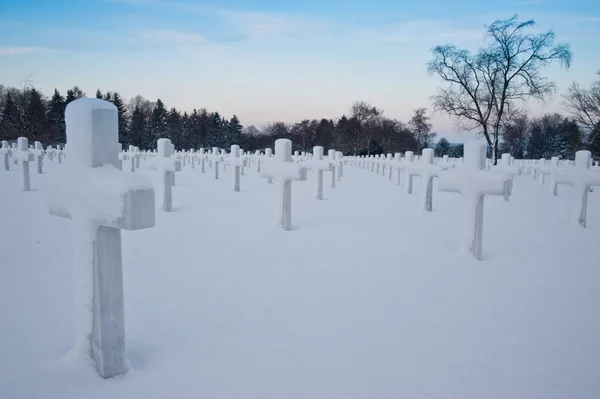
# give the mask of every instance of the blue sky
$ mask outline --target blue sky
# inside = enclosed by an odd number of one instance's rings
[[[224,0],[220,1],[158,0],[88,0],[84,1],[46,0],[0,0],[0,84],[17,86],[26,78],[49,95],[55,87],[63,92],[76,84],[92,96],[97,88],[118,91],[128,98],[138,93],[151,100],[161,98],[166,104],[184,110],[203,107],[229,117],[236,113],[244,125],[280,120],[291,122],[309,118],[339,118],[355,100],[366,100],[383,109],[387,116],[407,121],[415,108],[426,107],[431,110],[430,97],[439,83],[438,79],[427,74],[426,67],[432,46],[451,43],[474,50],[482,44],[485,24],[517,14],[523,19],[535,18],[539,30],[554,29],[558,42],[570,42],[574,55],[572,68],[567,71],[552,66],[546,73],[557,85],[557,96],[547,104],[530,103],[530,112],[536,114],[560,110],[560,95],[573,80],[588,85],[600,68],[600,2],[533,0],[486,1],[316,0]],[[451,120],[442,115],[433,115],[434,130],[451,139],[460,139]]]

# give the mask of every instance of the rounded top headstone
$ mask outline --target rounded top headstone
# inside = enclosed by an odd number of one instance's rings
[[[420,159],[420,162],[424,164],[431,164],[433,163],[434,155],[434,150],[430,148],[426,148],[422,150],[422,155]]]
[[[472,141],[464,144],[464,152],[463,163],[467,168],[480,170],[485,168],[486,162],[486,144],[481,142]]]
[[[275,142],[275,157],[279,160],[286,162],[290,161],[291,159],[292,144],[291,140],[287,139],[277,139]]]
[[[28,139],[25,137],[19,137],[17,141],[17,147],[19,151],[27,151],[29,150]]]
[[[589,169],[590,165],[591,157],[591,152],[587,150],[581,150],[576,152],[575,157],[575,167],[579,169]]]
[[[313,156],[317,159],[322,159],[323,157],[324,152],[324,148],[321,146],[314,146],[313,149]]]
[[[240,154],[240,149],[239,145],[231,145],[231,151],[230,149],[231,155],[231,156],[236,157],[238,157]]]
[[[162,138],[157,140],[157,147],[158,155],[162,157],[168,157],[170,152],[170,139],[164,138]]]
[[[394,154],[394,158],[396,161],[400,161],[401,159],[401,153],[398,152]]]

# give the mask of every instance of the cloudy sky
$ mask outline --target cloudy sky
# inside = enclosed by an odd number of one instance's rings
[[[97,89],[117,91],[128,98],[138,93],[151,100],[161,98],[166,104],[184,110],[199,108],[219,111],[225,118],[237,114],[244,125],[258,125],[277,120],[293,122],[309,118],[339,118],[355,100],[366,100],[383,109],[387,116],[407,121],[416,107],[431,108],[430,99],[440,81],[427,73],[426,68],[432,46],[451,43],[474,50],[483,43],[485,25],[518,14],[521,19],[535,18],[538,31],[554,29],[558,42],[569,42],[574,53],[572,69],[566,71],[554,66],[546,74],[557,84],[557,96],[547,104],[530,103],[530,113],[537,114],[561,110],[560,95],[573,80],[588,85],[600,68],[600,1],[508,0],[504,1],[438,0],[405,1],[401,0],[223,0],[219,1],[163,0],[3,0],[0,9],[0,84],[17,87],[26,78],[48,95],[55,87],[63,92],[76,84],[92,96]],[[434,130],[454,141],[467,139],[453,128],[453,121],[442,115],[433,115]]]

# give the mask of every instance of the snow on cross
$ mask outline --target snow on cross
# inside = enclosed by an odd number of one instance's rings
[[[438,180],[438,191],[461,193],[462,197],[462,221],[463,225],[461,251],[472,253],[477,260],[482,260],[483,220],[484,212],[484,195],[504,195],[506,181],[510,178],[506,175],[486,173],[484,169],[486,165],[486,143],[469,142],[464,144],[464,160],[462,166],[453,171],[441,174]]]
[[[163,206],[162,207],[165,212],[172,212],[172,187],[174,184],[174,177],[176,168],[175,161],[172,156],[172,151],[171,140],[166,138],[157,139],[157,151],[158,153],[157,158],[158,168],[160,175],[159,187],[161,188]]]
[[[22,191],[31,191],[30,182],[30,172],[29,163],[34,160],[34,154],[30,152],[28,143],[28,139],[24,137],[19,137],[17,143],[17,151],[13,154],[14,158],[20,162],[21,173]]]
[[[313,158],[305,163],[308,169],[312,170],[314,173],[314,195],[317,200],[323,200],[323,171],[332,171],[332,165],[329,161],[323,160],[324,149],[320,146],[314,146],[313,149]]]
[[[117,169],[119,161],[117,152],[118,130],[117,108],[109,102],[98,99],[82,98],[68,104],[65,113],[67,140],[69,144],[69,156],[65,167],[48,188],[47,194],[50,214],[72,219],[74,224],[74,261],[76,269],[76,284],[77,328],[76,343],[71,353],[78,357],[92,356],[102,377],[107,378],[126,373],[128,368],[125,356],[125,339],[122,268],[121,229],[136,230],[155,227],[154,192],[150,181],[138,174],[124,174]]]
[[[246,165],[246,160],[240,156],[240,149],[239,145],[231,145],[231,151],[230,155],[224,162],[225,164],[231,166],[232,172],[233,192],[240,192],[240,182],[241,168]]]
[[[336,186],[336,176],[338,172],[340,166],[340,162],[336,158],[336,152],[334,149],[330,149],[329,151],[328,149],[328,160],[332,166],[331,171],[332,173],[331,188],[335,188]]]
[[[43,158],[45,154],[45,152],[42,143],[38,141],[35,141],[34,146],[34,151],[33,151],[36,161],[37,169],[37,173],[42,175],[43,171]]]
[[[219,178],[219,166],[222,161],[223,161],[223,157],[220,153],[219,149],[217,147],[213,147],[212,149],[212,153],[210,157],[211,160],[214,168],[214,177],[217,181]]]
[[[418,162],[411,163],[405,167],[407,182],[407,192],[409,187],[412,194],[412,176],[421,176],[422,188],[423,204],[425,211],[432,211],[433,178],[438,176],[442,169],[442,167],[433,164],[434,156],[434,150],[430,148],[422,149],[422,156]]]
[[[0,154],[3,158],[4,168],[6,171],[10,170],[10,164],[9,159],[12,153],[12,148],[8,145],[8,141],[4,140],[3,139],[2,144],[2,145],[0,149]]]
[[[591,186],[596,185],[600,185],[600,172],[590,170],[591,152],[586,150],[576,151],[575,160],[575,167],[555,172],[553,180],[555,184],[567,184],[573,186],[573,195],[570,222],[574,225],[580,225],[586,228],[587,210],[587,205],[588,193]]]
[[[293,180],[302,181],[307,179],[306,167],[293,162],[292,157],[292,142],[287,139],[277,139],[275,142],[275,156],[271,161],[265,164],[260,176],[273,179],[275,187],[275,194],[276,224],[281,226],[284,230],[288,231],[292,229],[291,216],[292,209],[291,202],[292,198],[291,193],[291,184]]]

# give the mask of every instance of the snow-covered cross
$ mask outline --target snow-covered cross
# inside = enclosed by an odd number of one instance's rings
[[[232,170],[233,188],[234,192],[240,192],[240,182],[241,168],[246,164],[246,160],[240,156],[240,149],[239,145],[232,145],[231,147],[230,156],[223,162],[230,166]]]
[[[412,190],[412,185],[411,181],[413,176],[421,176],[422,189],[423,205],[425,211],[432,212],[432,206],[433,178],[438,176],[442,169],[442,167],[433,164],[434,156],[434,150],[430,148],[422,149],[422,155],[419,161],[410,164],[405,167],[407,180],[407,186],[410,185]]]
[[[45,154],[45,152],[42,143],[39,141],[35,141],[34,146],[34,151],[33,151],[36,161],[37,169],[37,173],[42,175],[43,171],[43,158]]]
[[[4,168],[6,171],[10,170],[10,164],[9,159],[12,153],[12,150],[8,143],[8,141],[4,140],[3,139],[2,144],[2,145],[0,149],[0,154],[3,158]]]
[[[223,157],[220,153],[219,149],[217,147],[213,147],[212,149],[212,153],[210,157],[212,163],[214,168],[214,177],[215,179],[219,179],[219,166],[222,161],[223,161]]]
[[[478,261],[482,259],[483,221],[484,211],[484,195],[504,195],[505,183],[509,178],[509,176],[498,174],[488,173],[484,171],[486,164],[486,143],[469,142],[464,144],[464,158],[463,165],[453,171],[441,174],[438,180],[438,191],[461,193],[462,197],[462,238],[461,251],[472,253]]]
[[[571,224],[586,227],[587,203],[588,193],[591,186],[596,185],[600,185],[600,172],[590,170],[591,152],[586,150],[576,151],[575,158],[575,166],[571,168],[558,171],[554,173],[553,181],[557,184],[567,184],[573,186],[573,194],[570,221]]]
[[[501,159],[499,164],[491,167],[491,172],[498,173],[510,176],[510,179],[505,183],[506,185],[505,190],[503,195],[505,201],[509,201],[509,196],[512,195],[513,177],[521,174],[520,168],[513,166],[510,164],[512,157],[510,153],[505,153],[501,155]]]
[[[292,229],[291,185],[292,181],[306,180],[307,176],[306,167],[293,162],[292,157],[292,142],[287,139],[277,139],[275,142],[275,155],[274,159],[264,165],[260,176],[273,179],[275,187],[275,195],[276,223],[281,226],[284,230],[288,231]]]
[[[331,188],[335,188],[336,186],[336,177],[337,171],[339,168],[339,162],[336,158],[336,152],[334,149],[330,149],[329,151],[328,149],[328,160],[330,163],[332,167],[331,168],[332,175],[331,184]]]
[[[312,170],[314,173],[314,195],[317,200],[323,200],[323,171],[331,171],[332,165],[329,161],[323,160],[324,149],[320,146],[314,146],[313,149],[313,156],[310,160],[305,163],[308,169]]]
[[[343,176],[343,153],[339,151],[336,151],[335,153],[335,157],[337,164],[337,180],[340,181]]]
[[[19,137],[17,141],[17,151],[14,152],[13,157],[20,162],[20,167],[21,173],[22,191],[30,191],[30,172],[29,163],[34,161],[34,154],[30,152],[28,141],[27,137]]]
[[[259,173],[261,172],[261,161],[260,156],[261,158],[261,152],[260,150],[256,150],[254,156],[254,160],[256,163],[256,172]]]
[[[156,162],[158,163],[159,177],[159,184],[161,189],[163,206],[162,207],[165,212],[172,212],[172,186],[174,185],[175,169],[175,164],[176,162],[172,155],[173,155],[172,151],[171,140],[166,138],[157,139],[157,151],[158,153]]]
[[[154,194],[151,182],[139,174],[124,174],[117,169],[118,115],[116,106],[101,99],[82,98],[69,103],[65,112],[66,132],[69,145],[69,157],[64,167],[47,190],[50,214],[72,219],[74,226],[74,260],[76,271],[77,334],[72,354],[79,357],[92,356],[102,377],[107,378],[126,373],[128,369],[126,361],[122,269],[121,230],[137,230],[153,227],[155,223]]]
[[[272,150],[271,148],[265,148],[265,161],[267,162],[271,160],[273,155]],[[273,181],[273,179],[268,177],[267,179],[267,183],[271,184]]]

